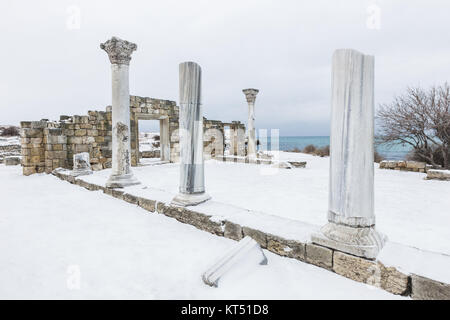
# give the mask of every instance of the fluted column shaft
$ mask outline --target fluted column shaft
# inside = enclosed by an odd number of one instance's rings
[[[351,49],[335,50],[332,63],[332,96],[329,181],[329,195],[328,224],[321,228],[321,233],[312,236],[312,241],[318,244],[365,258],[374,259],[383,246],[386,240],[385,236],[375,231],[374,194],[374,58]]]
[[[180,178],[179,195],[174,198],[173,203],[181,206],[195,205],[205,201],[210,198],[205,192],[204,164],[203,153],[203,120],[201,98],[201,69],[199,65],[193,62],[185,62],[180,64],[179,69],[180,110],[179,119],[180,145]]]

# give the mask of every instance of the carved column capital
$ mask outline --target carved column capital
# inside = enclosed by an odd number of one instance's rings
[[[106,51],[109,57],[111,64],[122,64],[129,65],[131,58],[131,53],[137,49],[137,45],[133,43],[120,39],[116,37],[112,37],[112,38],[104,43],[100,44],[100,48]]]
[[[250,103],[255,103],[256,97],[256,96],[259,91],[258,89],[254,89],[250,88],[251,89],[244,89],[243,92],[245,94],[247,102]]]

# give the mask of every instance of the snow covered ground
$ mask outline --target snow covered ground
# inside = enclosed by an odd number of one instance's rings
[[[98,192],[93,192],[62,181],[51,175],[39,174],[26,177],[21,175],[21,166],[10,167],[0,166],[0,299],[24,298],[41,299],[51,298],[66,299],[90,298],[201,299],[316,299],[403,299],[386,292],[342,277],[320,268],[291,259],[283,258],[265,251],[270,263],[266,266],[259,266],[241,273],[232,273],[225,277],[218,288],[211,288],[204,285],[200,276],[215,258],[232,245],[234,241],[212,235],[158,214],[151,214],[140,208]],[[146,168],[159,169],[169,175],[162,180],[176,179],[175,165],[136,168],[136,172]],[[210,163],[207,170],[210,190],[214,197],[225,197],[213,188],[214,170]],[[154,172],[148,176],[150,184],[155,185],[158,178]],[[261,201],[267,197],[253,196]],[[250,181],[240,180],[244,185]],[[77,290],[78,278],[81,286]]]
[[[322,158],[306,154],[281,152],[280,159],[302,160],[308,162],[305,169],[274,169],[266,165],[258,165],[220,162],[213,160],[207,161],[205,167],[206,189],[214,201],[228,204],[250,210],[320,226],[326,223],[326,215],[328,204],[328,157]],[[423,180],[426,174],[413,172],[402,172],[391,170],[378,169],[378,164],[375,164],[375,211],[378,229],[387,235],[390,241],[426,250],[450,255],[450,185],[449,181]],[[174,195],[178,192],[179,168],[177,164],[166,164],[161,166],[153,166],[132,168],[136,175],[143,184],[153,188],[160,189]],[[85,179],[92,182],[101,183],[107,180],[110,171],[105,170]]]
[[[160,150],[159,141],[159,133],[151,132],[140,132],[139,135],[139,151],[151,151]]]

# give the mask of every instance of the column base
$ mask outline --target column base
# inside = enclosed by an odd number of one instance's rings
[[[371,259],[375,259],[383,247],[387,240],[386,236],[376,231],[375,227],[353,227],[330,222],[321,228],[321,232],[312,235],[312,242],[316,244],[364,258]]]
[[[122,188],[133,185],[137,185],[141,183],[135,178],[133,174],[129,173],[131,174],[117,175],[111,175],[107,181],[106,183],[106,187],[109,188]]]
[[[207,193],[203,192],[201,193],[196,193],[190,194],[180,193],[176,196],[175,196],[170,204],[184,207],[189,206],[194,206],[207,201],[211,199],[211,198]]]

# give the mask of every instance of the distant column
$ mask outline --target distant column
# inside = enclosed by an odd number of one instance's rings
[[[313,235],[312,239],[314,243],[359,256],[374,260],[386,241],[386,237],[375,230],[374,193],[374,57],[349,49],[335,50],[333,57],[332,78],[332,95],[330,155],[329,196],[328,224],[323,227],[320,234]]]
[[[99,46],[106,51],[109,57],[111,63],[112,77],[112,172],[106,184],[107,188],[120,188],[131,185],[140,184],[131,172],[130,163],[131,159],[130,154],[130,107],[129,84],[129,64],[132,52],[137,48],[136,44],[114,37]]]
[[[201,69],[199,65],[193,62],[185,62],[180,64],[179,69],[180,112],[179,117],[180,147],[180,181],[179,194],[173,199],[172,203],[181,206],[187,206],[196,205],[210,199],[209,195],[205,193],[204,174],[203,143],[203,121],[201,101]]]
[[[256,96],[259,91],[258,89],[244,89],[243,92],[245,94],[248,105],[248,125],[247,123],[248,131],[248,135],[247,156],[250,158],[256,158],[256,142],[255,123],[254,125],[255,119],[255,104]]]

